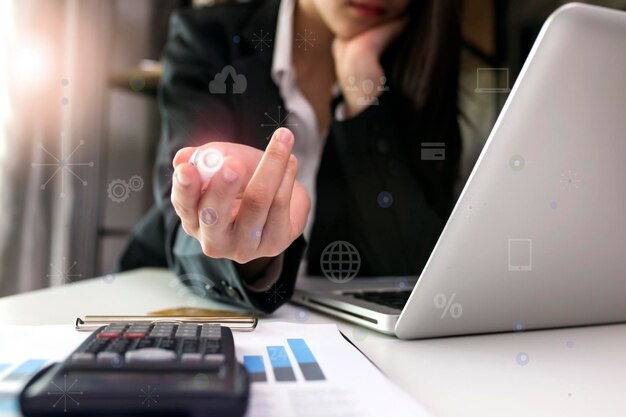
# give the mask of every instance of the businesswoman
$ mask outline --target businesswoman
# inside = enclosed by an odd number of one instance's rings
[[[204,9],[179,11],[173,15],[163,58],[163,72],[159,94],[163,126],[155,177],[156,205],[138,226],[122,260],[122,270],[146,265],[169,266],[179,275],[196,277],[188,280],[212,297],[265,312],[273,311],[290,297],[300,265],[306,273],[321,276],[320,257],[326,247],[336,241],[347,241],[356,247],[362,260],[358,280],[377,275],[419,274],[453,205],[453,183],[457,176],[460,147],[457,104],[459,57],[459,7],[456,0],[271,0],[243,3],[226,2]],[[198,147],[219,149],[225,157],[223,166],[206,187],[189,159]],[[444,142],[444,161],[421,160],[420,149],[422,142]]]

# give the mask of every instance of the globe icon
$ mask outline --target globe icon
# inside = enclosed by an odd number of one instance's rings
[[[360,254],[354,245],[345,241],[335,241],[326,246],[321,255],[320,260],[320,265],[322,272],[326,278],[335,283],[346,283],[353,279],[358,274],[361,264]]]

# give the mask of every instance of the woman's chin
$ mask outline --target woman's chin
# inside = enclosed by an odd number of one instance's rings
[[[348,40],[360,35],[370,29],[371,27],[363,25],[346,24],[334,29],[333,31],[335,35],[338,39],[344,40]]]

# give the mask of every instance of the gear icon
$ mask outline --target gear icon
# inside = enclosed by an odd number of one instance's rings
[[[108,195],[111,200],[117,203],[125,202],[130,196],[131,188],[127,182],[121,179],[117,179],[110,182],[108,186]]]
[[[131,191],[135,192],[139,192],[143,187],[144,185],[144,181],[142,177],[138,175],[133,175],[128,181],[128,185]]]

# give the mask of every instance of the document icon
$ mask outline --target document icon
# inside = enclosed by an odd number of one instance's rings
[[[508,239],[508,265],[509,271],[532,271],[532,239]]]
[[[441,142],[422,142],[421,147],[421,160],[445,160],[445,143]]]

